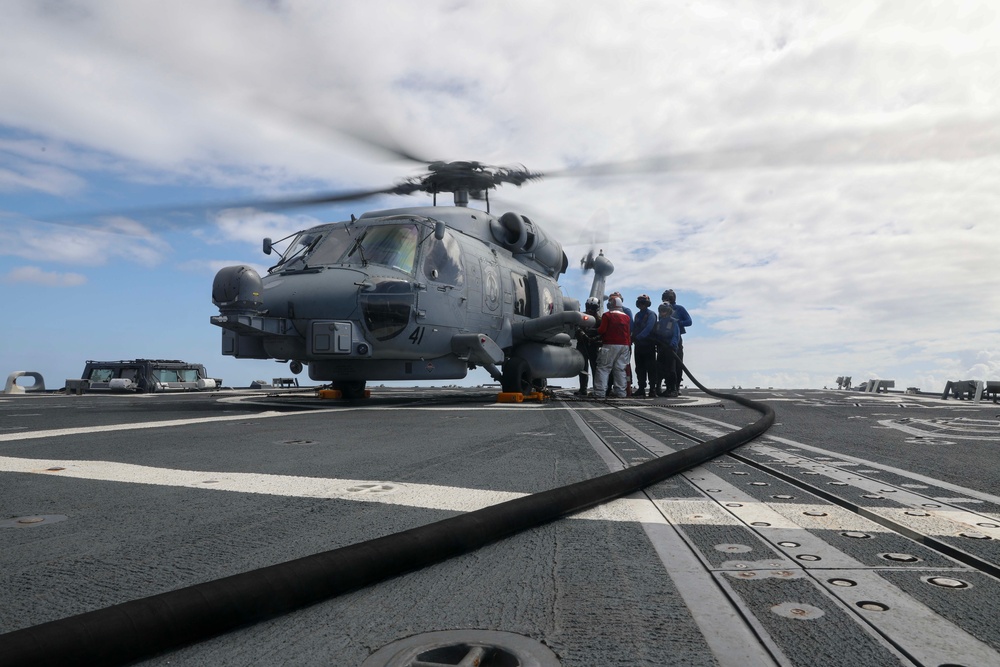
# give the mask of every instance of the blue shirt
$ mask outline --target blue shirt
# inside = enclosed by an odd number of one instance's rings
[[[645,342],[652,342],[651,334],[657,321],[657,315],[647,308],[641,309],[635,314],[632,324],[632,335],[633,341],[638,343]]]
[[[674,311],[673,315],[680,327],[679,333],[682,334],[686,333],[686,326],[692,326],[692,320],[687,310],[683,306],[674,304],[672,307]]]

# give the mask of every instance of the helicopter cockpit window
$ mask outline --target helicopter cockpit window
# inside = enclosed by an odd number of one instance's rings
[[[351,248],[343,258],[341,262],[350,264],[369,263],[391,267],[407,273],[413,273],[419,235],[417,227],[411,224],[405,225],[380,225],[369,227],[357,243],[352,244]]]
[[[413,283],[402,280],[384,280],[375,285],[373,289],[361,293],[360,302],[366,326],[378,341],[386,341],[402,333],[410,322],[415,299]]]
[[[312,267],[340,263],[343,256],[355,242],[360,231],[353,234],[345,227],[332,228],[316,245],[315,248],[306,255],[305,263]]]
[[[428,279],[435,282],[461,287],[464,283],[464,272],[459,244],[452,234],[446,233],[442,240],[438,240],[431,236],[425,242],[425,247],[423,263],[423,270]]]
[[[283,271],[302,268],[303,261],[306,250],[310,247],[314,245],[320,235],[313,232],[304,232],[299,234],[282,255],[281,259],[271,270],[279,269]]]

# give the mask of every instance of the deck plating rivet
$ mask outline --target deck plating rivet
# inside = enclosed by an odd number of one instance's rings
[[[46,471],[62,471],[66,469],[63,467],[55,466],[57,467],[51,467],[46,469]]]
[[[992,539],[986,534],[974,531],[967,531],[965,532],[959,533],[959,536],[968,538],[972,539],[987,540]]]
[[[807,471],[802,474],[807,475],[816,475],[820,474],[817,472],[811,471]]]
[[[976,526],[991,528],[1000,528],[1000,525],[993,523],[983,522],[975,524],[978,525]]]
[[[740,503],[727,503],[726,506],[729,507],[741,507],[744,506]]]
[[[802,513],[807,516],[819,517],[822,516],[827,516],[827,513],[819,511],[807,511]]]
[[[751,524],[749,525],[761,527],[766,527],[772,525],[768,522],[763,522],[757,521],[759,522],[751,522]]]
[[[884,497],[880,495],[876,494],[863,494],[862,497],[868,499],[884,499]]]
[[[776,499],[792,499],[795,497],[794,496],[786,494],[779,494],[771,496]]]
[[[872,537],[870,535],[863,532],[855,531],[846,531],[841,533],[842,536],[853,538],[863,539]]]
[[[838,481],[828,482],[829,485],[838,486],[846,486],[849,485],[845,482]]]
[[[869,601],[861,601],[857,602],[857,606],[868,611],[885,611],[889,609],[888,605],[881,603]]]
[[[847,579],[839,578],[835,578],[827,581],[832,585],[842,587],[852,587],[858,585],[855,581]]]
[[[736,475],[744,476],[742,475],[746,475],[750,474],[744,471],[734,471],[729,474]]]
[[[919,516],[923,517],[930,516],[928,512],[920,511],[906,511],[905,514],[912,516]]]
[[[825,612],[820,608],[810,605],[802,603],[797,603],[788,602],[773,606],[770,610],[777,615],[787,618],[799,620],[812,620],[823,616]]]
[[[769,486],[769,483],[765,482],[751,482],[750,485],[759,486]]]
[[[800,545],[799,543],[790,541],[783,541],[778,543],[779,546],[792,548],[793,547],[799,547]]]
[[[813,562],[821,560],[821,557],[816,555],[810,554],[800,554],[795,557],[800,560],[805,561]]]
[[[721,492],[721,489],[718,489],[713,488],[709,489],[706,489],[706,492],[711,493],[717,493]]]
[[[970,587],[970,584],[964,581],[952,578],[944,577],[926,577],[925,581],[929,584],[940,587],[954,589],[962,589]]]
[[[940,508],[941,506],[942,505],[928,503],[926,504],[922,504],[923,507],[934,508]]]
[[[32,516],[30,517],[23,517],[16,520],[17,524],[27,525],[40,523],[46,520],[40,516]]]
[[[910,554],[900,553],[885,553],[880,555],[883,559],[900,562],[917,562],[922,559]]]

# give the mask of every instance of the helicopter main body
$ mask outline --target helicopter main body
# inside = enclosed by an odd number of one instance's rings
[[[293,371],[307,364],[310,377],[357,395],[367,380],[459,379],[474,367],[483,366],[510,391],[526,391],[552,377],[572,377],[585,369],[584,357],[570,344],[575,328],[595,326],[594,318],[580,312],[579,301],[565,297],[556,281],[569,265],[561,246],[530,219],[512,212],[496,217],[482,210],[460,207],[416,207],[372,212],[348,221],[321,225],[298,233],[275,267],[262,277],[248,265],[225,267],[215,276],[213,300],[221,312],[210,321],[223,329],[222,354],[243,358],[291,360]]]

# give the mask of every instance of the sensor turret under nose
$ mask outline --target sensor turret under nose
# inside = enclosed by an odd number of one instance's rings
[[[236,265],[222,268],[216,275],[213,283],[212,296],[213,303],[224,313],[235,311],[258,313],[263,312],[263,301],[261,297],[263,286],[261,278],[257,271],[248,265]]]

